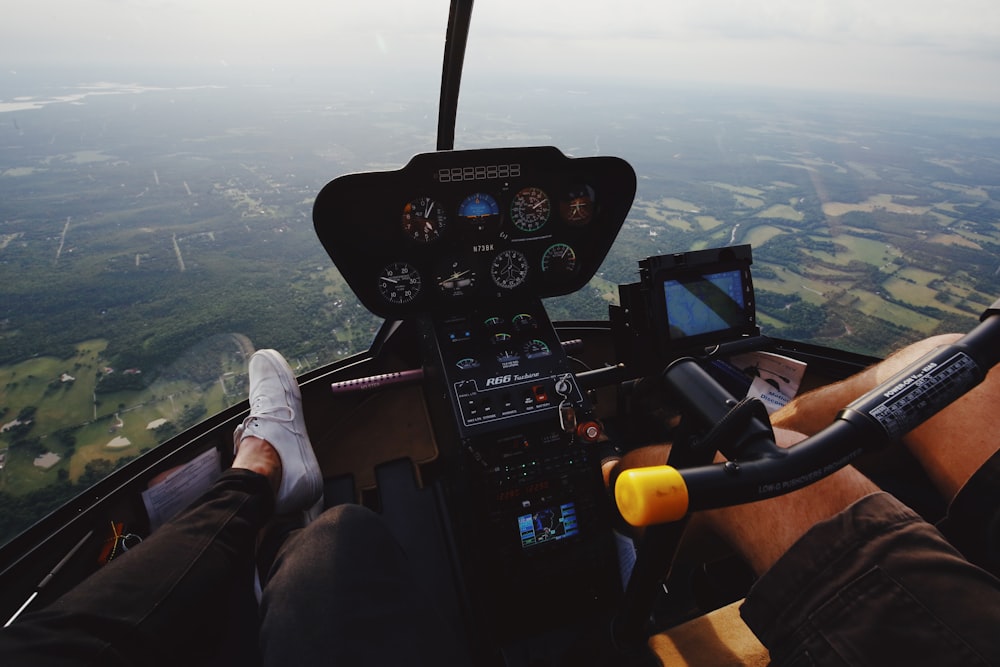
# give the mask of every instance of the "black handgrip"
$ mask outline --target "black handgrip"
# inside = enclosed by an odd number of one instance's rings
[[[833,473],[866,452],[881,448],[917,427],[982,381],[991,367],[1000,362],[1000,310],[994,304],[977,327],[954,343],[937,348],[846,407],[829,427],[776,455],[763,448],[757,449],[756,458],[679,470],[687,496],[687,512],[757,501],[794,491]],[[692,409],[705,418],[723,418],[734,401],[709,375],[692,363],[680,365],[669,373]],[[617,483],[629,483],[620,476]]]

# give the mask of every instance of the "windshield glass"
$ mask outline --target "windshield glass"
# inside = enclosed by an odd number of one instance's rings
[[[307,2],[94,1],[44,0],[26,5],[0,25],[0,264],[3,286],[0,325],[0,544],[120,465],[246,396],[245,360],[255,348],[279,348],[299,374],[366,349],[381,322],[358,305],[316,239],[311,216],[312,199],[326,182],[346,172],[402,166],[414,153],[433,150],[447,3],[402,3],[388,16],[380,5]]]
[[[5,15],[0,31],[0,273],[0,544],[126,461],[246,397],[245,359],[254,348],[277,347],[300,374],[366,349],[381,322],[358,305],[315,237],[311,204],[324,183],[351,171],[400,168],[414,153],[433,151],[448,2],[351,3],[165,0],[38,0]],[[553,145],[570,155],[616,155],[632,163],[640,180],[635,204],[601,272],[584,291],[546,303],[553,319],[605,319],[620,284],[637,281],[637,260],[659,254],[733,244],[752,244],[759,323],[766,334],[881,356],[897,344],[939,331],[962,330],[1000,293],[1000,88],[1000,5],[982,0],[853,2],[580,2],[478,1],[474,12],[458,112],[456,148]]]
[[[618,285],[638,280],[636,261],[647,256],[735,244],[751,244],[759,323],[765,334],[881,356],[900,343],[941,331],[965,330],[1000,293],[1000,188],[1000,88],[993,84],[1000,75],[1000,6],[975,0],[945,6],[938,2],[891,0],[871,3],[767,1],[585,3],[477,2],[470,39],[457,136],[460,147],[549,143],[577,156],[608,154],[624,157],[636,168],[639,181],[635,205],[601,273],[585,291],[546,304],[554,317],[605,317]]]

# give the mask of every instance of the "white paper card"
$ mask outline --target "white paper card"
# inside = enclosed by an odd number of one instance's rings
[[[203,494],[221,474],[221,459],[218,449],[212,448],[183,465],[173,470],[163,478],[155,481],[152,486],[141,494],[149,518],[151,531],[155,530]]]

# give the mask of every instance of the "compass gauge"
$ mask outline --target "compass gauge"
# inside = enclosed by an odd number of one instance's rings
[[[492,279],[497,286],[504,289],[514,289],[523,283],[528,273],[528,262],[524,254],[518,250],[508,249],[497,254],[492,261],[490,270]]]

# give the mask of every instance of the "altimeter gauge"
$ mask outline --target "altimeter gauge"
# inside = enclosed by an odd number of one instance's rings
[[[387,302],[400,305],[412,302],[421,292],[421,277],[417,269],[407,262],[393,262],[382,268],[378,276],[378,288],[381,295]]]
[[[497,254],[492,261],[490,269],[491,277],[497,286],[504,289],[514,289],[523,283],[528,273],[528,260],[522,252],[512,249],[507,249]]]
[[[551,211],[551,201],[544,191],[536,187],[526,187],[518,192],[514,197],[511,204],[511,218],[515,227],[524,232],[533,232],[539,230],[548,221]]]
[[[447,215],[445,211],[436,201],[429,197],[419,197],[407,203],[404,207],[402,217],[402,228],[406,236],[416,241],[426,243],[438,238],[445,228],[447,221]]]

